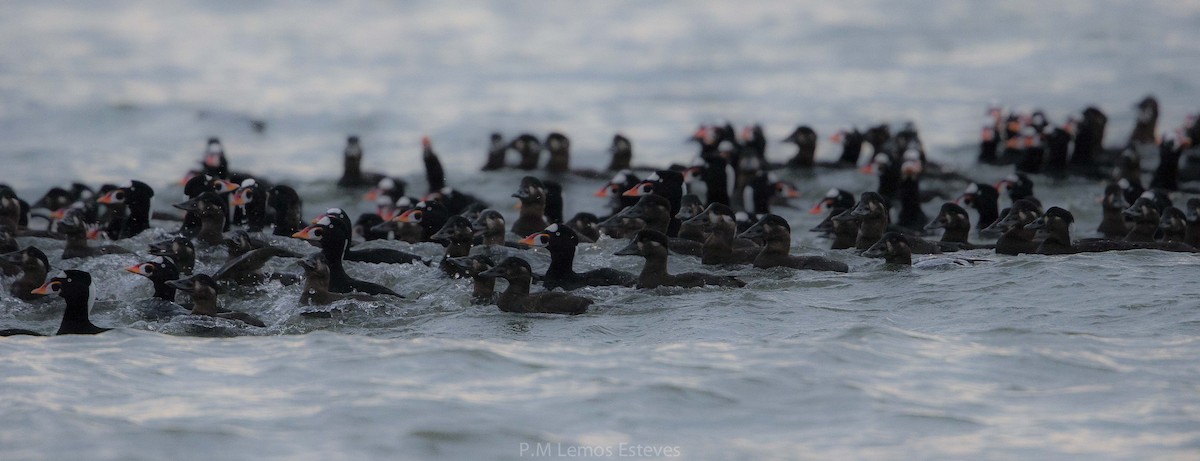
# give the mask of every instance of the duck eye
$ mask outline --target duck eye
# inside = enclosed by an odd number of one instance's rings
[[[417,211],[412,215],[414,220],[417,222],[420,222],[422,218],[423,213],[419,211]]]
[[[147,264],[142,266],[142,270],[147,274],[151,274],[155,271],[155,266],[151,264]]]
[[[319,228],[313,230],[313,235],[317,237],[321,237],[323,234],[323,229]]]
[[[59,292],[61,289],[61,284],[58,282],[56,282],[51,285],[50,289],[55,292]],[[70,281],[70,279],[67,280]]]
[[[115,200],[123,201],[125,197],[125,195],[123,191],[117,191],[114,195]]]

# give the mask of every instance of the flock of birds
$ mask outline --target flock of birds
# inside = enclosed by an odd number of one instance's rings
[[[843,149],[836,162],[816,161],[817,132],[803,125],[783,140],[798,147],[795,155],[783,164],[767,161],[764,130],[758,124],[738,131],[731,124],[702,126],[691,138],[700,148],[694,164],[654,168],[632,166],[632,141],[619,134],[613,137],[606,171],[570,170],[570,138],[553,132],[544,139],[526,133],[509,140],[493,133],[483,170],[544,168],[551,180],[526,175],[513,193],[521,208],[512,224],[482,199],[447,185],[443,167],[428,138],[422,142],[428,193],[409,197],[405,180],[362,170],[363,148],[357,136],[348,137],[339,187],[369,189],[363,197],[377,208],[354,219],[336,207],[306,221],[299,191],[257,175],[231,170],[220,140],[209,140],[199,169],[188,172],[182,183],[187,200],[168,211],[151,209],[152,187],[136,179],[125,185],[55,187],[31,205],[0,184],[0,272],[11,278],[11,295],[25,302],[56,294],[67,304],[57,334],[93,334],[108,330],[91,324],[88,314],[95,299],[89,272],[71,269],[49,279],[49,258],[35,246],[20,247],[21,238],[64,239],[62,262],[132,251],[120,246],[89,241],[129,239],[151,229],[153,221],[179,223],[171,238],[149,245],[148,260],[125,269],[150,280],[156,297],[172,306],[167,315],[203,315],[263,327],[261,318],[222,308],[218,295],[236,287],[267,283],[302,284],[299,304],[309,306],[403,296],[392,288],[349,276],[346,264],[434,264],[431,260],[394,248],[354,248],[357,242],[381,239],[440,243],[445,249],[436,269],[451,277],[472,279],[474,302],[517,313],[583,314],[594,301],[572,292],[586,286],[670,287],[744,287],[737,277],[700,272],[670,274],[668,259],[693,256],[706,265],[848,272],[847,263],[822,255],[791,255],[792,229],[787,220],[771,212],[771,206],[798,195],[793,184],[776,178],[776,171],[854,169],[878,176],[877,190],[856,193],[833,188],[809,212],[827,215],[813,230],[828,238],[832,250],[854,249],[865,257],[883,258],[887,264],[913,265],[913,254],[939,254],[968,249],[993,249],[998,254],[1055,254],[1141,249],[1200,252],[1200,199],[1189,199],[1184,210],[1172,206],[1171,196],[1183,183],[1200,178],[1200,165],[1190,159],[1200,138],[1200,121],[1191,116],[1180,128],[1157,137],[1158,103],[1150,96],[1139,104],[1139,118],[1128,142],[1117,150],[1101,146],[1107,118],[1094,107],[1056,127],[1041,112],[1004,114],[999,108],[989,109],[980,144],[980,163],[1015,165],[1015,172],[995,185],[979,182],[927,160],[920,136],[911,123],[893,131],[887,124],[839,132],[833,138]],[[1035,196],[1033,177],[1078,177],[1107,180],[1098,232],[1104,237],[1072,240],[1073,215],[1062,207],[1045,208]],[[615,255],[645,259],[638,275],[604,267],[577,273],[574,267],[576,246],[605,238],[629,240]],[[561,175],[609,179],[594,195],[609,198],[610,209],[598,214],[583,212],[564,218]],[[941,195],[920,188],[923,176],[966,183],[962,193],[930,220],[920,205]],[[229,258],[215,273],[196,273],[197,254],[212,255],[223,247]],[[303,274],[263,272],[272,258],[294,258]],[[534,247],[545,247],[551,261],[544,275],[535,273],[528,260]],[[306,255],[287,248],[283,239],[305,239],[320,250]],[[1160,158],[1148,187],[1143,187],[1142,157]],[[979,259],[937,258],[918,262],[971,266]],[[0,336],[41,333],[20,329],[0,330]],[[190,309],[176,303],[179,291],[190,299]],[[985,244],[968,241],[974,227],[976,237],[996,241]],[[507,287],[497,294],[496,279],[507,280]],[[1001,210],[1001,195],[1007,195],[1012,205]],[[939,240],[924,238],[941,229]]]

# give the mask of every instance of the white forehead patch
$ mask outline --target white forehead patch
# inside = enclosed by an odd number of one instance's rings
[[[610,181],[610,183],[618,184],[622,184],[626,182],[627,178],[626,174],[622,173],[619,173],[613,177]]]
[[[771,183],[774,183],[779,181],[778,176],[773,173],[768,173],[767,177],[767,181]]]
[[[324,216],[319,220],[318,220],[316,224],[322,226],[326,226],[331,225],[331,221],[329,217],[328,216]]]
[[[826,198],[834,198],[838,197],[839,193],[838,189],[834,188],[831,188],[825,195]]]
[[[1118,186],[1123,189],[1128,189],[1130,186],[1130,182],[1125,178],[1121,178],[1118,182]]]
[[[218,142],[208,143],[207,149],[207,153],[212,154],[217,154],[221,153],[222,149],[221,144]]]
[[[395,187],[395,181],[390,178],[384,178],[379,181],[378,186],[379,188],[387,190],[391,189]]]
[[[156,256],[149,261],[156,264],[165,264],[165,258],[162,256]]]
[[[559,231],[559,228],[557,223],[548,226],[545,230],[548,232],[555,233]]]
[[[391,205],[392,202],[390,198],[386,196],[380,196],[376,199],[375,204],[378,206],[384,206]]]
[[[130,189],[133,187],[133,183],[132,180],[129,180],[121,187],[125,189]]]
[[[1011,174],[1005,178],[1008,181],[1014,182],[1014,183],[1018,181],[1019,179],[1015,174]]]
[[[421,201],[417,203],[414,208],[427,208],[428,206],[426,202],[425,201]]]
[[[454,192],[452,188],[447,186],[448,187],[443,187],[439,192],[444,195],[450,195]]]
[[[1151,191],[1146,191],[1138,197],[1140,198],[1144,198],[1149,200],[1153,200],[1155,198],[1155,194]]]
[[[395,202],[395,205],[399,207],[408,207],[412,205],[412,203],[410,198],[405,196],[406,197],[402,197]]]
[[[343,213],[343,210],[337,207],[333,208],[327,209],[326,214],[339,214]]]
[[[970,183],[966,188],[964,192],[967,194],[976,194],[980,191],[979,190],[978,184],[974,183]]]
[[[250,178],[246,179],[241,183],[241,187],[245,188],[248,187],[255,186],[257,182],[253,179],[248,179]]]
[[[749,214],[743,211],[739,211],[735,213],[735,219],[738,221],[747,221],[749,218]]]
[[[908,149],[903,156],[904,160],[919,160],[920,156],[919,152],[915,149]]]
[[[661,180],[657,173],[653,173],[644,180],[646,181],[659,181]]]

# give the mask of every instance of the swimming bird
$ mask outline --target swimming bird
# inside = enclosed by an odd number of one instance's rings
[[[322,216],[313,224],[292,235],[296,238],[319,242],[321,249],[330,268],[330,291],[338,293],[348,293],[352,291],[358,291],[370,294],[384,294],[403,298],[402,296],[390,289],[381,285],[352,278],[345,272],[343,261],[348,248],[351,230],[347,219],[344,223],[340,218],[326,214]]]
[[[574,230],[566,226],[558,224],[552,224],[542,231],[530,235],[519,242],[527,245],[548,248],[551,257],[550,264],[542,280],[543,286],[548,290],[558,288],[569,291],[588,286],[632,286],[636,281],[635,275],[609,268],[600,268],[580,273],[574,270],[574,258],[579,239]]]
[[[667,262],[669,246],[669,240],[667,236],[658,231],[645,229],[636,233],[629,245],[613,254],[618,255],[640,256],[645,258],[645,263],[641,272],[638,277],[637,287],[645,289],[656,288],[660,286],[672,286],[688,288],[707,286],[744,287],[745,283],[735,277],[693,272],[672,275],[667,272]]]
[[[247,313],[235,311],[219,310],[217,306],[218,295],[220,290],[215,280],[210,276],[203,274],[198,274],[189,278],[171,281],[167,283],[178,290],[188,293],[193,301],[192,315],[197,315],[214,317],[237,321],[256,327],[266,327],[265,323],[259,318]]]
[[[135,180],[131,180],[128,185],[114,190],[97,199],[97,203],[106,204],[124,204],[127,214],[122,221],[118,238],[127,238],[135,236],[150,228],[151,206],[151,200],[154,195],[154,191],[150,186],[143,182]]]
[[[45,254],[38,248],[30,246],[18,252],[4,254],[4,259],[20,268],[22,272],[22,276],[11,283],[9,292],[15,297],[25,301],[29,301],[40,298],[42,296],[31,292],[44,283],[51,267]]]
[[[302,201],[295,189],[286,185],[276,185],[268,190],[267,204],[273,211],[273,226],[272,235],[289,236],[304,227],[302,214],[303,206]]]
[[[1040,242],[1036,237],[1036,231],[1025,227],[1034,222],[1042,213],[1040,205],[1030,199],[1023,199],[1015,202],[1006,214],[986,229],[990,232],[1000,234],[995,246],[995,253],[1011,255],[1036,253]]]
[[[754,267],[764,269],[781,266],[793,269],[814,270],[842,272],[849,272],[848,265],[842,262],[819,256],[800,256],[790,255],[791,237],[790,226],[787,221],[778,215],[766,214],[747,230],[741,233],[738,237],[748,239],[762,239],[765,243],[753,260]]]
[[[55,335],[82,334],[97,334],[111,330],[94,325],[89,318],[90,311],[95,301],[94,293],[91,288],[92,278],[88,272],[76,270],[65,270],[62,275],[52,278],[38,288],[32,290],[32,294],[43,295],[57,294],[65,300],[65,308],[61,323]],[[0,330],[0,336],[27,335],[43,336],[42,334],[28,330],[9,329],[11,330]]]
[[[512,233],[519,235],[527,235],[544,229],[549,223],[545,218],[546,200],[546,189],[541,180],[532,176],[527,176],[522,179],[519,188],[512,196],[519,199],[521,208],[519,216],[512,226]]]
[[[175,237],[171,239],[157,242],[150,244],[149,253],[155,256],[162,256],[170,258],[175,264],[182,275],[191,275],[193,271],[196,258],[196,254],[194,246],[189,239],[182,237]]]
[[[472,303],[477,304],[492,304],[496,302],[494,290],[496,278],[479,275],[496,265],[488,255],[471,255],[463,257],[448,259],[449,264],[453,265],[466,276],[471,278],[473,284],[472,295]]]
[[[343,173],[337,182],[337,186],[345,188],[354,187],[361,187],[375,185],[386,176],[382,173],[370,172],[364,172],[361,167],[364,152],[359,137],[355,135],[350,135],[347,139],[347,144],[343,151]]]
[[[113,245],[88,246],[88,225],[81,220],[79,209],[73,209],[67,213],[58,225],[59,231],[66,236],[66,240],[61,259],[65,260],[69,259],[90,257],[113,254],[129,254],[134,252],[119,246]]]
[[[1104,195],[1101,201],[1102,211],[1102,219],[1096,231],[1103,236],[1109,238],[1121,238],[1125,236],[1129,233],[1129,227],[1125,221],[1124,211],[1129,208],[1129,204],[1125,200],[1121,187],[1117,184],[1110,184],[1106,187]]]
[[[592,300],[562,292],[553,291],[531,294],[532,270],[526,260],[516,257],[509,257],[490,269],[480,273],[482,277],[503,278],[508,281],[508,288],[498,296],[496,304],[501,311],[517,313],[549,313],[575,315],[585,313]]]
[[[146,277],[153,283],[154,291],[154,297],[174,303],[177,293],[176,288],[166,283],[181,278],[179,269],[171,258],[163,256],[158,256],[150,260],[125,268],[128,272]]]
[[[224,240],[223,235],[227,220],[226,201],[216,194],[210,191],[205,191],[194,198],[184,202],[172,205],[195,216],[201,221],[198,231],[194,234],[195,240],[199,243],[210,246],[221,245]]]
[[[305,258],[300,259],[296,262],[303,270],[305,275],[299,303],[303,305],[325,305],[344,300],[350,299],[362,301],[370,301],[374,299],[370,296],[362,293],[336,293],[330,291],[330,267],[322,252],[316,252]]]

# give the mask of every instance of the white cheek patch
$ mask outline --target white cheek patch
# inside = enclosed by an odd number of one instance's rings
[[[96,291],[88,287],[88,293],[87,310],[90,315],[96,302]]]

